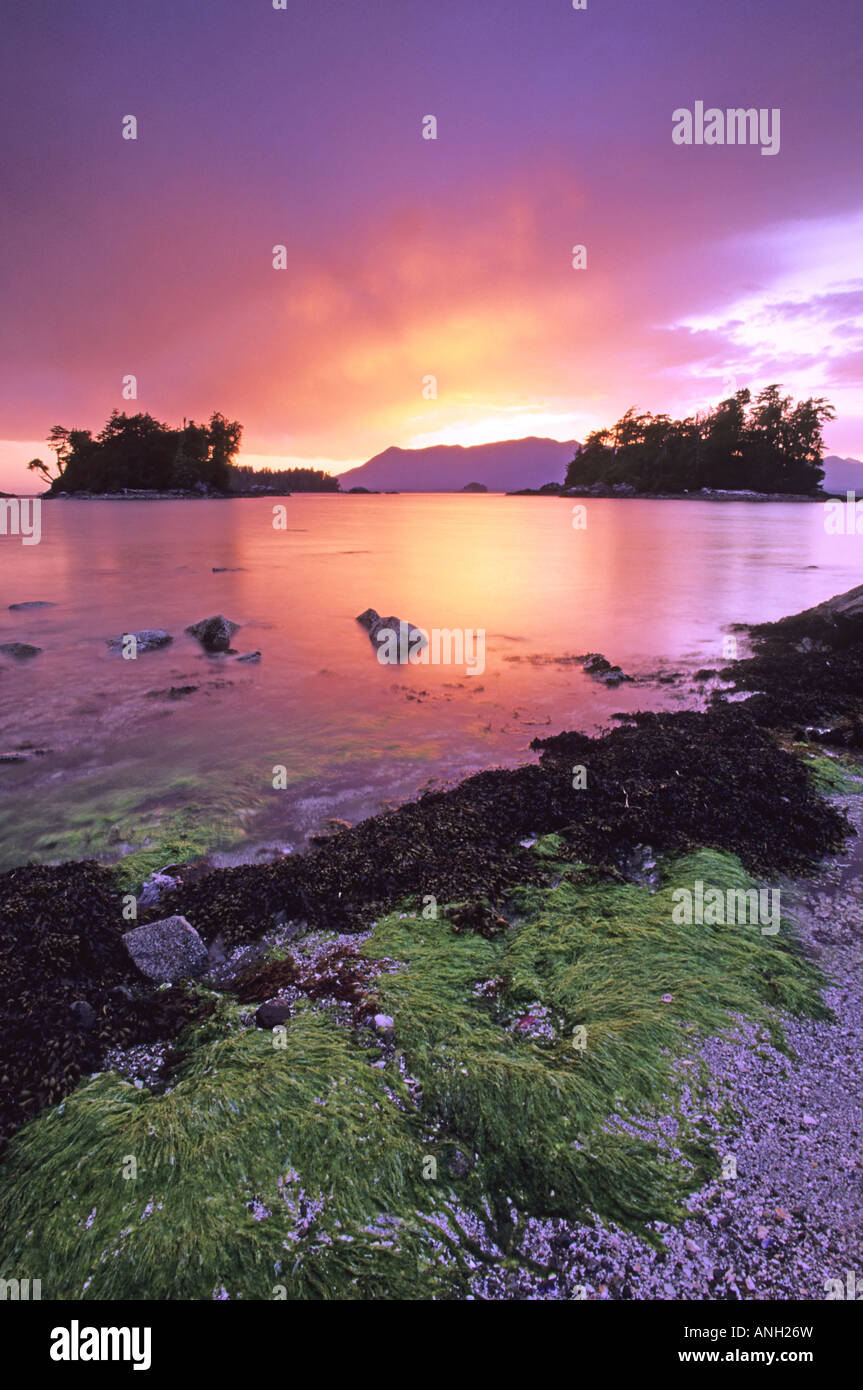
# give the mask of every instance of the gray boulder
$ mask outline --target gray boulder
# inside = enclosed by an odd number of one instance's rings
[[[116,651],[121,649],[129,636],[133,636],[135,640],[137,653],[161,648],[171,643],[174,639],[167,631],[159,629],[149,629],[125,634],[119,637],[108,639],[107,644],[110,649]]]
[[[226,652],[230,650],[231,642],[234,633],[239,629],[239,625],[229,620],[222,615],[216,615],[189,626],[184,630],[199,641],[206,651],[213,653]]]
[[[203,974],[207,966],[208,958],[207,948],[198,933],[183,916],[173,916],[153,923],[137,927],[123,934],[123,941],[131,958],[140,971],[152,980],[159,982],[173,982]]]

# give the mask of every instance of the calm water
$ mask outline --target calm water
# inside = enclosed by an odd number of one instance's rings
[[[221,826],[211,834],[234,854],[253,855],[262,844],[298,847],[332,815],[354,820],[464,772],[526,759],[531,738],[569,727],[597,728],[616,710],[678,706],[696,699],[690,680],[663,686],[655,676],[721,664],[725,627],[734,622],[773,619],[860,583],[863,538],[826,536],[820,505],[590,501],[586,530],[572,529],[572,503],[559,499],[432,495],[356,497],[298,496],[285,500],[288,530],[273,529],[272,502],[52,502],[43,507],[43,543],[30,547],[0,536],[0,641],[26,640],[44,651],[26,664],[0,656],[0,755],[25,748],[26,761],[0,764],[0,864],[93,852],[116,854],[186,807]],[[462,666],[382,666],[354,617],[369,605],[425,627],[484,629],[486,671],[469,677]],[[217,612],[242,625],[233,642],[238,652],[262,650],[257,667],[207,656],[183,628]],[[599,650],[645,682],[608,691],[557,657]],[[106,638],[146,627],[167,627],[174,645],[127,662],[108,652]],[[50,599],[53,608],[12,614],[8,603]],[[273,791],[273,768],[286,768],[288,789]],[[197,688],[181,700],[164,695],[178,685]]]

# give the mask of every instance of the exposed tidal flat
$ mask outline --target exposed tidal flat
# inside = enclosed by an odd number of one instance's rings
[[[0,1168],[1,1276],[42,1277],[43,1296],[106,1298],[785,1298],[824,1297],[828,1282],[859,1266],[859,1117],[850,1098],[859,1090],[859,750],[863,744],[863,588],[830,605],[752,632],[753,655],[728,665],[706,709],[639,713],[592,738],[578,731],[533,740],[539,762],[488,771],[342,830],[308,851],[259,864],[172,874],[137,922],[184,916],[207,946],[206,969],[194,980],[155,988],[129,960],[116,870],[91,863],[23,866],[0,877],[4,1035],[11,1043],[0,1081],[7,1148]],[[783,892],[780,930],[755,920],[680,922],[675,896],[700,884],[736,897],[768,885]]]

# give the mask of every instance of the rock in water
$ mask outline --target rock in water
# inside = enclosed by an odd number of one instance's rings
[[[232,622],[222,615],[217,615],[198,622],[186,628],[186,632],[195,637],[208,652],[213,653],[225,652],[229,651],[233,634],[239,629],[239,625]]]
[[[614,686],[631,679],[629,676],[625,675],[620,667],[614,665],[600,653],[590,653],[582,658],[577,658],[582,662],[584,670],[596,680],[610,686]]]
[[[169,644],[173,641],[171,634],[164,630],[158,629],[149,629],[132,633],[128,633],[116,638],[108,639],[107,644],[110,649],[115,650],[121,649],[131,636],[135,638],[136,652],[139,653],[160,648]]]
[[[123,934],[123,941],[130,956],[140,971],[154,981],[170,983],[203,974],[207,966],[208,958],[207,948],[196,930],[181,916],[173,916],[131,930]]]
[[[29,644],[17,642],[6,643],[0,646],[0,652],[11,657],[18,659],[27,659],[35,656],[41,653],[42,649]]]
[[[377,653],[382,649],[381,643],[389,640],[398,652],[399,663],[407,662],[409,648],[420,649],[427,645],[427,636],[423,630],[394,616],[381,617],[372,607],[357,616],[357,621],[367,630],[371,642]],[[383,638],[383,633],[392,633],[392,639]]]
[[[56,606],[53,602],[47,601],[24,601],[8,605],[9,611],[18,611],[45,608],[52,606]]]

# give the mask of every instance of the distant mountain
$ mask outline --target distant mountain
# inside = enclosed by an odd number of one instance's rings
[[[825,476],[821,486],[825,491],[841,493],[853,490],[858,496],[863,497],[863,461],[851,458],[842,458],[838,456],[827,456],[823,461]]]
[[[340,475],[342,491],[361,485],[369,490],[411,492],[438,492],[461,491],[469,483],[482,483],[490,492],[503,492],[526,488],[537,488],[548,482],[561,483],[577,447],[576,441],[562,442],[547,438],[528,438],[473,446],[441,445],[418,449],[389,448],[362,465]]]

